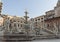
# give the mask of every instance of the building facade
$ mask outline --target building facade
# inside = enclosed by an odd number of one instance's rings
[[[47,29],[52,31],[54,34],[58,34],[60,31],[60,1],[58,0],[57,4],[54,8],[54,9],[46,12],[45,19],[45,28],[47,28]]]
[[[29,22],[29,24],[33,24],[34,28],[39,28],[40,30],[39,31],[42,29],[46,28],[49,29],[49,30],[54,31],[55,28],[52,28],[53,26],[52,26],[53,25],[51,21],[53,21],[54,20],[54,21],[58,21],[59,20],[58,18],[60,13],[59,10],[60,11],[60,1],[57,2],[57,5],[54,8],[53,10],[50,10],[45,13],[46,15],[38,16],[33,18],[33,19],[31,19],[28,21]],[[3,26],[7,27],[7,24],[9,23],[9,25],[10,27],[8,27],[9,28],[11,29],[12,28],[12,31],[15,31],[16,30],[20,32],[20,31],[25,31],[23,30],[24,29],[24,25],[25,25],[25,19],[21,17],[17,17],[17,16],[8,16],[8,15],[4,15],[2,14],[1,17],[3,17]],[[9,17],[9,22],[7,24],[6,23]],[[2,9],[2,2],[1,5],[0,5],[1,7],[0,7],[1,9],[0,10]],[[58,20],[55,20],[56,17]],[[49,19],[52,19],[52,20],[49,20]],[[24,12],[27,13],[27,12]],[[14,30],[14,29],[16,29]],[[27,14],[26,14],[27,15]],[[55,22],[56,23],[56,22]],[[5,24],[6,24],[6,25]],[[51,25],[51,26],[50,25]],[[50,27],[49,26],[50,26]],[[9,30],[9,29],[8,30]]]
[[[8,32],[13,33],[18,33],[22,32],[26,33],[24,32],[31,33],[32,32],[36,35],[40,35],[38,36],[45,35],[51,35],[49,34],[58,35],[59,34],[60,36],[60,0],[58,0],[57,4],[54,8],[53,10],[48,10],[50,11],[45,12],[45,15],[39,16],[33,18],[28,20],[29,17],[27,16],[28,12],[26,10],[24,18],[22,17],[12,16],[1,14],[2,6],[2,2],[0,2],[0,15],[2,18],[0,20],[0,25],[2,25],[5,31],[4,33],[8,33],[6,32],[10,33]],[[48,33],[47,34],[47,32],[48,32]]]
[[[13,29],[14,31],[14,29],[20,32],[22,31],[23,33],[24,29],[24,26],[25,22],[24,18],[20,17],[18,17],[14,16],[11,20],[11,26]]]

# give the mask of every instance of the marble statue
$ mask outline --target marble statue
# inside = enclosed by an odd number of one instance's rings
[[[5,27],[5,29],[8,31],[10,31],[9,25],[10,27],[10,21],[8,17],[5,21],[5,25],[4,23]]]

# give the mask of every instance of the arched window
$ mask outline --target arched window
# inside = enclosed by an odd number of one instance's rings
[[[21,26],[22,28],[22,25]]]
[[[16,24],[14,24],[14,27],[16,27]]]
[[[49,24],[47,24],[47,27],[49,27]]]
[[[18,26],[19,28],[19,23]]]

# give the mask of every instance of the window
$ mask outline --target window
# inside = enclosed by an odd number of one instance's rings
[[[42,20],[41,22],[43,22]]]
[[[16,22],[15,19],[14,22]]]
[[[43,19],[42,17],[41,19]]]
[[[24,21],[24,23],[25,23],[25,22]]]
[[[22,24],[22,21],[21,22]]]
[[[14,24],[14,27],[16,27],[16,24]]]
[[[21,26],[22,28],[22,25]]]
[[[34,20],[37,21],[37,20],[38,19]]]
[[[18,20],[18,22],[19,22],[19,21]]]
[[[18,26],[19,28],[19,23]]]
[[[49,27],[49,24],[47,24],[47,27]]]

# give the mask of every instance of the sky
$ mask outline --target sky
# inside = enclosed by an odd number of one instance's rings
[[[44,15],[46,11],[48,11],[54,9],[54,8],[56,5],[58,0],[2,0],[3,5],[2,10],[2,14],[5,14],[15,16],[21,16],[19,17],[23,16],[22,17],[26,14],[24,13],[26,9],[27,10],[29,14],[27,15],[31,18],[39,16]]]

